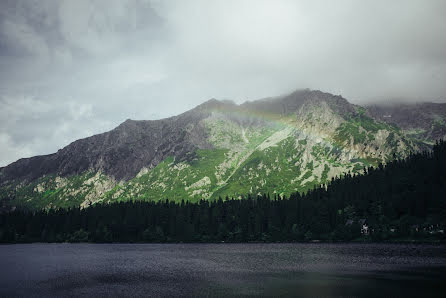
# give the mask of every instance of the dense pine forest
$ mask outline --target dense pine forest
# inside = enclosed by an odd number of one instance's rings
[[[433,151],[413,154],[405,159],[397,159],[384,166],[365,169],[362,175],[347,174],[304,194],[294,193],[288,199],[267,195],[253,197],[248,195],[242,200],[225,198],[214,201],[203,200],[198,203],[162,201],[157,202],[143,201],[124,202],[111,204],[97,204],[84,209],[72,209],[44,210],[37,212],[18,210],[0,215],[0,241],[6,243],[27,242],[186,242],[309,241],[313,240],[336,241],[368,240],[373,241],[429,240],[440,241],[446,240],[444,232],[446,225],[446,143],[442,141],[433,146]]]

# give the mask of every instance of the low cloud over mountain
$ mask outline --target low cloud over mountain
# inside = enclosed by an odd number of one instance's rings
[[[5,165],[21,157],[50,153],[79,138],[111,129],[126,119],[154,119],[179,114],[212,97],[229,98],[239,103],[269,95],[284,94],[298,88],[312,88],[342,95],[356,103],[397,97],[412,100],[444,101],[446,72],[446,22],[443,13],[446,9],[445,1],[378,1],[361,2],[351,1],[189,1],[46,1],[11,0],[0,3],[0,165]]]

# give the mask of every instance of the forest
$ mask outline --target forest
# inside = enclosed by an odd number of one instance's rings
[[[202,200],[198,203],[183,201],[179,203],[167,200],[154,202],[137,200],[110,204],[99,203],[86,208],[54,209],[37,211],[15,210],[0,215],[0,243],[53,242],[267,242],[324,241],[445,241],[446,215],[446,142],[438,141],[431,151],[412,154],[404,159],[398,159],[375,168],[365,168],[362,174],[353,175],[349,173],[304,193],[295,193],[286,198],[268,194],[261,196],[246,195],[243,199],[223,198],[212,201]]]

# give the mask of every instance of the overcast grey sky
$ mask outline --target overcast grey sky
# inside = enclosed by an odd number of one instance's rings
[[[446,1],[394,1],[330,1],[197,0],[180,1],[44,0],[0,0],[0,167],[19,158],[51,153],[77,139],[109,130],[126,119],[154,119],[178,114],[210,98],[228,98],[238,102],[282,94],[301,88],[316,89],[342,95],[357,104],[379,98],[402,98],[444,101],[446,94]]]

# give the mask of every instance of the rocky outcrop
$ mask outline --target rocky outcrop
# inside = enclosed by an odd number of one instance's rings
[[[389,104],[371,105],[367,107],[368,112],[376,119],[388,123],[396,125],[401,128],[407,133],[414,136],[419,139],[431,142],[446,137],[446,103],[416,103],[414,104],[397,104],[393,105]]]
[[[273,113],[283,115],[287,115],[295,113],[306,103],[311,102],[316,105],[325,102],[336,112],[341,115],[346,115],[349,113],[355,113],[354,106],[341,96],[332,95],[332,94],[319,91],[314,91],[307,89],[303,90],[297,90],[287,95],[276,97],[267,98],[250,102],[249,101],[240,105],[241,110],[265,113]]]
[[[76,141],[53,154],[23,159],[0,169],[0,198],[2,206],[19,205],[37,209],[42,208],[77,206],[86,207],[97,202],[108,202],[133,199],[158,200],[167,197],[174,200],[187,199],[193,201],[229,196],[239,197],[249,193],[255,194],[268,192],[286,195],[295,191],[306,191],[315,185],[326,183],[330,178],[350,171],[356,173],[361,172],[364,167],[374,166],[397,157],[402,158],[414,151],[427,148],[420,146],[425,140],[444,135],[442,124],[446,118],[446,105],[427,104],[414,107],[408,105],[397,108],[370,107],[366,109],[352,104],[342,97],[319,91],[298,90],[287,95],[250,102],[238,105],[230,101],[210,100],[180,115],[160,120],[146,121],[127,120],[111,131]]]
[[[199,148],[212,148],[211,144],[207,142],[206,132],[199,123],[203,119],[207,117],[210,113],[205,109],[198,108],[174,117],[160,120],[146,121],[127,120],[116,128],[111,131],[76,141],[53,154],[21,159],[5,167],[1,171],[0,180],[1,184],[14,180],[32,181],[45,175],[54,174],[61,176],[65,176],[82,173],[89,170],[100,171],[118,180],[127,180],[136,176],[143,167],[152,168],[168,156],[173,156],[178,160],[184,160],[188,158],[190,153]]]
[[[285,96],[260,100],[243,104],[239,106],[230,101],[220,101],[212,99],[181,115],[169,118],[158,120],[143,121],[127,120],[116,128],[105,133],[78,140],[53,154],[21,159],[1,169],[0,176],[0,185],[15,180],[29,182],[46,175],[53,174],[63,177],[88,171],[101,171],[117,180],[127,180],[136,176],[142,168],[152,169],[168,156],[173,156],[178,160],[187,160],[196,149],[208,149],[213,147],[208,140],[207,133],[202,124],[202,120],[208,117],[214,111],[236,112],[229,114],[229,120],[244,126],[263,126],[266,122],[257,117],[249,117],[250,113],[265,113],[283,115],[295,113],[303,105],[309,101],[316,102],[328,102],[332,108],[341,114],[354,111],[350,104],[341,97],[318,91],[300,90]]]

